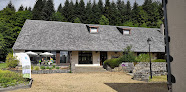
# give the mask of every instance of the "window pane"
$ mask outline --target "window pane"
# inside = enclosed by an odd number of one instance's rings
[[[60,63],[66,63],[68,58],[68,51],[60,51]]]
[[[91,28],[91,31],[89,32],[93,33],[97,33],[97,28]]]
[[[129,34],[130,31],[128,30],[124,30],[124,34]]]

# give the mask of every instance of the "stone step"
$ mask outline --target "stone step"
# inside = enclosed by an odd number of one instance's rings
[[[101,66],[76,66],[75,69],[75,73],[95,73],[98,72],[96,73],[103,72],[109,72]]]

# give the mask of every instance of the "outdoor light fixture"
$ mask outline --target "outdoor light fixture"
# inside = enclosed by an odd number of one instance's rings
[[[151,64],[151,60],[150,49],[151,41],[152,41],[150,37],[149,39],[148,37],[147,42],[149,45],[149,53],[150,65],[150,74],[152,80],[152,73]]]

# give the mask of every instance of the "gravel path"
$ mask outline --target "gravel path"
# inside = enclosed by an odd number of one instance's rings
[[[57,74],[59,73],[53,74],[32,74],[33,82],[32,87],[28,89],[20,89],[13,91],[16,92],[73,92],[71,91],[80,92],[117,92],[113,88],[106,84],[113,83],[144,83],[144,82],[133,80],[132,81],[131,76],[128,75],[123,73],[107,72],[103,73],[63,73]]]

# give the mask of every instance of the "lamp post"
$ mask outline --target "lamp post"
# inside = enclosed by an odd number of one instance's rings
[[[147,42],[149,45],[149,53],[150,65],[150,75],[152,80],[152,75],[151,62],[151,58],[150,51],[150,47],[151,43],[150,45],[151,39],[149,38],[148,37]]]

